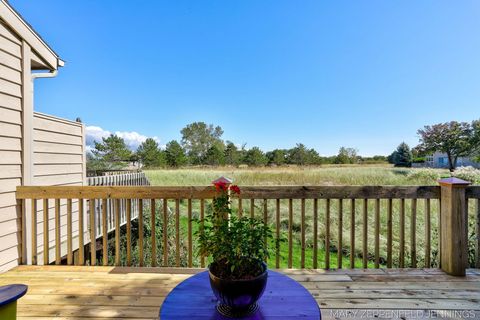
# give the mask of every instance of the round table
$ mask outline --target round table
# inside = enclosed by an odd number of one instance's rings
[[[296,281],[280,273],[269,270],[267,286],[263,295],[258,302],[259,308],[255,314],[242,318],[252,320],[256,319],[269,320],[292,319],[317,320],[321,319],[320,310],[318,304],[309,291]],[[204,319],[215,320],[223,320],[232,319],[221,315],[217,312],[216,307],[217,300],[213,294],[210,285],[208,271],[197,274],[185,280],[175,287],[169,294],[164,301],[160,311],[160,320],[197,320]]]
[[[0,289],[0,319],[5,320],[12,320],[16,319],[16,314],[17,300],[26,294],[28,287],[22,284],[11,284],[13,285],[1,286]]]

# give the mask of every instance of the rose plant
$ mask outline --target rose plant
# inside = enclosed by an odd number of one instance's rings
[[[272,233],[269,227],[262,221],[258,219],[247,217],[237,217],[232,214],[231,203],[231,195],[240,195],[241,191],[239,187],[235,185],[230,185],[223,182],[216,182],[214,186],[216,193],[209,211],[203,220],[196,220],[201,224],[197,235],[199,239],[198,243],[199,247],[198,254],[210,258],[211,262],[209,267],[211,272],[220,278],[233,280],[248,279],[252,279],[265,272],[265,262],[268,256],[268,239],[272,238]]]

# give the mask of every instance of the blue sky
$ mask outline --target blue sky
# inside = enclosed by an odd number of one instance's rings
[[[36,82],[36,110],[72,119],[78,116],[89,126],[97,126],[109,131],[158,137],[162,145],[172,139],[180,139],[180,129],[190,122],[199,121],[221,125],[225,132],[224,138],[249,147],[258,146],[266,150],[291,147],[300,141],[324,155],[335,154],[340,146],[356,147],[362,155],[389,154],[402,140],[414,146],[418,141],[416,131],[424,125],[452,120],[469,121],[480,117],[480,1],[248,1],[112,1],[10,0],[11,4],[23,15],[67,63],[56,79],[41,79]]]

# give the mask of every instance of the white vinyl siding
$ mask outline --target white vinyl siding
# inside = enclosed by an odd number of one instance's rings
[[[82,124],[35,112],[33,122],[33,185],[59,185],[80,186],[84,184],[86,175],[84,162],[85,153],[84,129]],[[37,242],[38,262],[43,263],[43,215],[43,201],[37,201]],[[54,260],[55,231],[54,233],[55,222],[54,218],[55,212],[55,200],[49,200],[49,233],[50,261]],[[72,213],[74,245],[74,250],[78,248],[77,240],[78,234],[78,201],[72,201]],[[66,200],[62,200],[60,204],[61,224],[61,241],[66,242],[66,214],[67,208]],[[66,254],[66,246],[62,247],[62,256]]]
[[[22,183],[22,161],[21,157],[22,143],[22,123],[21,112],[22,108],[21,79],[21,42],[11,30],[0,20],[0,272],[7,270],[18,263],[20,239],[19,226],[20,220],[16,208],[16,202],[15,193],[16,187]]]

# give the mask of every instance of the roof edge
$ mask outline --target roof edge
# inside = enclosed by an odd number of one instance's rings
[[[5,0],[0,0],[0,17],[17,33],[46,61],[51,68],[51,70],[55,70],[63,66],[65,62],[60,57],[42,38],[24,18]]]

